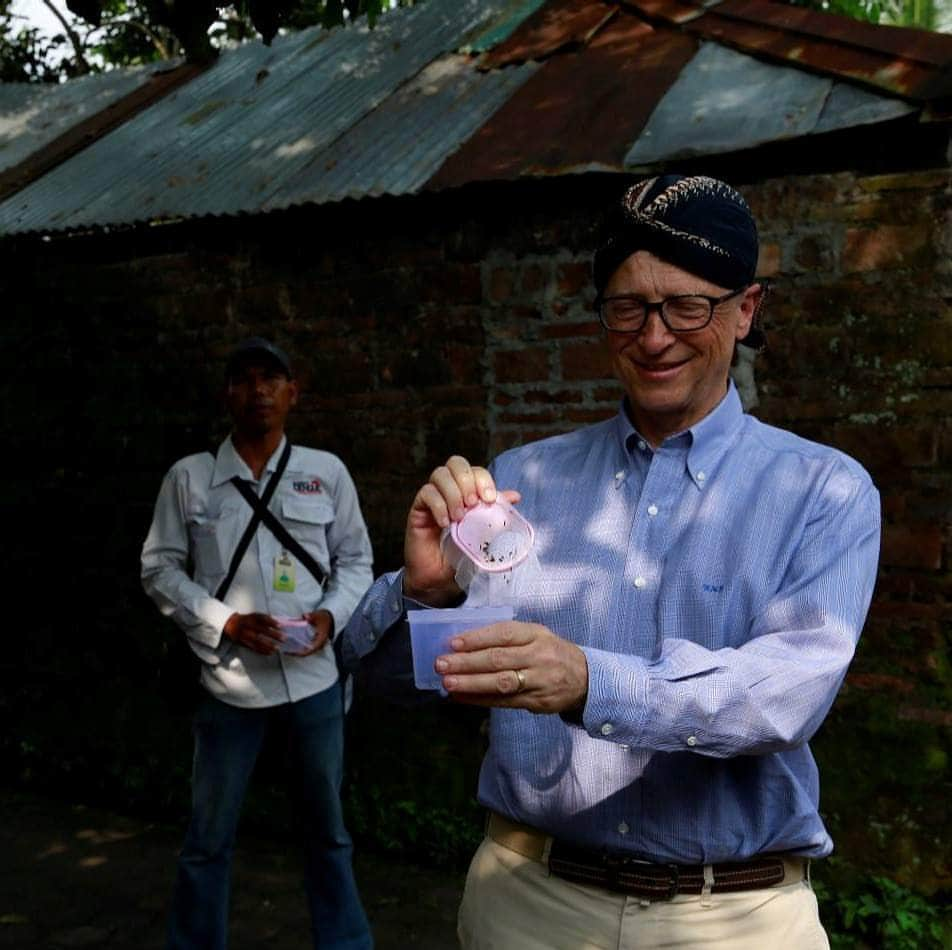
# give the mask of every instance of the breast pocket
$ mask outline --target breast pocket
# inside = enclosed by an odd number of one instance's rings
[[[223,576],[227,569],[227,555],[234,548],[238,519],[236,510],[224,510],[214,519],[202,514],[189,515],[188,529],[190,542],[190,552],[194,564],[196,580],[213,579]]]
[[[292,537],[302,545],[308,553],[312,555],[326,572],[330,570],[330,555],[327,538],[327,532],[334,519],[334,509],[330,502],[324,499],[285,498],[281,504],[282,521]]]

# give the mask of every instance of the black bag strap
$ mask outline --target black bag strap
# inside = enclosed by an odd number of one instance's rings
[[[262,519],[262,510],[268,511],[267,507],[271,500],[289,461],[291,450],[290,440],[286,440],[284,449],[279,459],[277,466],[260,498],[254,493],[249,484],[236,476],[230,480],[247,497],[239,485],[244,485],[254,499],[253,503],[249,501],[254,513],[239,541],[233,554],[226,576],[215,592],[216,599],[223,600],[229,590],[239,566]]]
[[[291,535],[287,529],[266,506],[263,499],[258,497],[249,483],[236,477],[231,480],[235,486],[255,512],[255,518],[264,524],[287,551],[293,554],[311,574],[323,588],[328,576],[318,563],[302,545]]]

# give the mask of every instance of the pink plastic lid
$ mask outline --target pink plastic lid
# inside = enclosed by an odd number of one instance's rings
[[[525,560],[533,544],[534,532],[528,521],[520,515],[516,509],[502,498],[493,503],[481,503],[468,511],[460,521],[451,525],[451,535],[458,548],[481,570],[489,572],[501,572],[510,570]]]

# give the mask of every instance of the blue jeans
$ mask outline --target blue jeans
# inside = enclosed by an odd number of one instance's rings
[[[352,870],[352,842],[344,825],[340,797],[343,750],[343,715],[340,684],[329,689],[301,701],[274,707],[249,709],[230,706],[206,694],[195,716],[191,822],[179,858],[167,944],[168,950],[222,950],[226,947],[231,863],[237,825],[248,782],[270,724],[279,726],[289,736],[292,755],[292,776],[299,805],[305,860],[305,880],[314,949],[369,950],[373,943]]]

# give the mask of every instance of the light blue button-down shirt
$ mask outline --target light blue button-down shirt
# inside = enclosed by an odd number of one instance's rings
[[[495,708],[491,713],[490,747],[480,773],[479,799],[486,807],[564,839],[656,860],[689,863],[729,861],[775,851],[818,857],[829,853],[833,844],[818,814],[818,771],[807,743],[830,708],[854,652],[874,587],[880,531],[880,497],[863,467],[841,453],[764,424],[743,412],[734,385],[706,419],[652,451],[621,412],[610,421],[503,453],[492,466],[497,485],[521,491],[520,511],[534,526],[541,573],[518,604],[517,618],[544,624],[581,647],[588,660],[589,689],[580,727],[555,716]],[[400,574],[382,577],[367,595],[347,631],[355,654],[369,654],[403,610]]]

